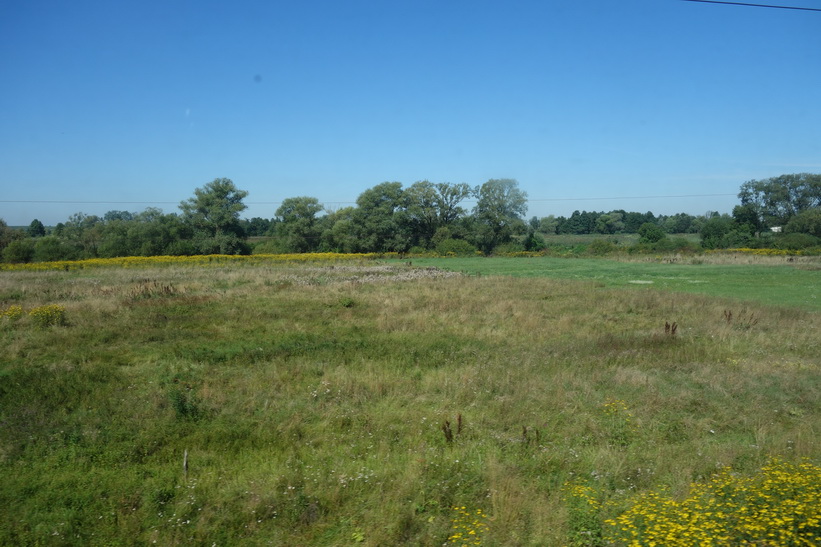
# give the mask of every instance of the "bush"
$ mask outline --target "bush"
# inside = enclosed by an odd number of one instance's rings
[[[518,253],[525,251],[523,243],[518,242],[509,242],[498,245],[493,249],[492,254],[495,255],[505,255],[509,254]]]
[[[638,232],[640,236],[640,242],[645,243],[655,243],[665,238],[666,234],[662,228],[656,224],[647,222],[640,226]]]
[[[61,326],[66,324],[65,307],[58,305],[47,305],[34,308],[29,313],[29,315],[37,326],[43,328],[51,326]]]
[[[526,251],[541,251],[545,249],[547,245],[543,237],[535,232],[531,232],[525,239],[523,244]]]
[[[46,236],[38,239],[34,246],[34,254],[33,259],[37,262],[43,262],[65,260],[76,260],[80,256],[78,250],[65,242],[57,236]]]
[[[33,241],[30,239],[12,240],[2,252],[3,260],[10,263],[28,263],[33,260],[35,251]]]
[[[587,250],[587,254],[598,255],[596,256],[611,254],[617,250],[617,245],[611,241],[599,239],[595,239],[588,245]]]
[[[446,256],[452,255],[459,256],[470,256],[474,255],[477,249],[473,244],[461,239],[443,239],[436,247],[436,251],[439,255]]]
[[[820,239],[809,234],[803,233],[789,233],[775,239],[774,244],[777,249],[800,250],[810,248],[817,246],[821,243]]]

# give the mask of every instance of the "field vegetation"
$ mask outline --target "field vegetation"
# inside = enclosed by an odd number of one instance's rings
[[[820,314],[791,295],[788,285],[819,279],[813,264],[770,266],[791,279],[781,284],[750,266],[687,265],[648,263],[598,262],[604,273],[591,279],[592,265],[566,258],[567,271],[549,258],[519,259],[515,268],[503,260],[382,262],[362,259],[343,261],[211,261],[0,271],[0,473],[0,545],[464,545],[648,545],[663,533],[665,545],[721,544],[726,536],[755,545],[812,544],[821,536],[818,465],[821,460]],[[703,275],[714,291],[687,293],[658,280]],[[736,527],[711,517],[732,506],[750,512]],[[728,288],[743,280],[749,293],[770,293],[766,299],[740,298]],[[652,279],[652,284],[621,283],[617,280]]]

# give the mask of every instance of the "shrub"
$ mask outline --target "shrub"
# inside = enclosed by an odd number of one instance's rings
[[[541,251],[545,249],[547,245],[543,237],[535,232],[530,232],[523,242],[525,251]]]
[[[29,313],[29,315],[37,326],[43,328],[51,326],[59,326],[67,324],[64,307],[59,305],[47,305],[34,308]]]
[[[31,262],[34,257],[34,242],[30,239],[19,239],[10,242],[7,247],[3,250],[2,254],[4,261],[12,263],[26,263]]]
[[[599,256],[602,255],[606,255],[615,252],[617,249],[617,245],[611,241],[607,240],[599,239],[594,239],[588,246],[586,251],[590,254]]]
[[[504,243],[496,246],[493,250],[492,254],[497,255],[508,255],[525,251],[523,244],[519,242],[513,241],[512,242]]]
[[[23,310],[21,306],[17,305],[10,305],[4,312],[0,313],[0,317],[4,318],[10,321],[15,321],[20,318],[23,314]]]
[[[819,238],[813,236],[805,233],[790,233],[778,238],[774,242],[777,248],[782,249],[795,250],[799,250],[807,248],[811,248],[819,245]]]
[[[666,234],[662,228],[656,224],[648,222],[646,222],[639,227],[638,232],[640,236],[640,241],[643,243],[655,243],[665,238]]]
[[[477,250],[475,246],[464,240],[460,239],[452,239],[448,238],[441,241],[436,247],[436,251],[439,255],[446,256],[450,255],[463,256],[472,256]]]

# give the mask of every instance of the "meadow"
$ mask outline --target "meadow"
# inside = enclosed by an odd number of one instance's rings
[[[744,544],[809,545],[821,538],[821,358],[818,348],[821,314],[767,276],[728,269],[724,291],[685,292],[659,282],[683,264],[596,263],[605,270],[591,279],[579,274],[596,266],[567,258],[567,276],[526,273],[540,259],[452,259],[448,262],[349,260],[198,261],[0,271],[0,507],[0,545],[649,545],[653,540],[668,545]],[[811,264],[781,265],[778,272],[796,271],[807,292],[820,273]],[[691,266],[711,285],[723,278],[718,263]],[[742,279],[751,292],[773,296],[739,299],[729,288]],[[654,280],[653,284],[622,283],[618,280]],[[658,275],[626,268],[658,268]],[[748,515],[735,520],[714,515]]]
[[[762,256],[749,253],[715,253],[685,256],[617,255],[613,258],[575,258],[571,259],[542,256],[523,258],[496,257],[489,259],[479,257],[461,258],[412,258],[412,264],[427,267],[438,267],[473,275],[483,275],[525,277],[541,277],[594,282],[602,286],[611,288],[656,289],[731,298],[743,302],[788,306],[821,311],[821,261],[818,257],[786,256]]]

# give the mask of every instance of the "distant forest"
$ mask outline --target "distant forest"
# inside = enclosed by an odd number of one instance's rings
[[[11,228],[0,218],[0,251],[3,261],[12,263],[131,256],[270,253],[359,252],[437,253],[443,255],[491,254],[515,251],[541,251],[550,247],[551,236],[565,234],[639,234],[635,250],[684,252],[718,248],[761,247],[818,251],[821,244],[821,175],[804,173],[745,182],[740,188],[739,201],[731,213],[709,212],[699,217],[684,213],[667,216],[621,210],[602,212],[575,211],[571,216],[527,217],[527,195],[513,179],[492,179],[479,186],[421,181],[404,188],[401,182],[384,182],[362,192],[354,206],[329,211],[314,197],[293,197],[284,200],[272,218],[240,218],[248,192],[238,189],[230,179],[217,179],[195,190],[193,197],[179,204],[180,213],[167,213],[151,207],[141,212],[111,210],[101,217],[78,213],[49,229],[36,219],[25,229]],[[675,234],[699,234],[700,246],[693,243],[692,238],[676,238]]]

